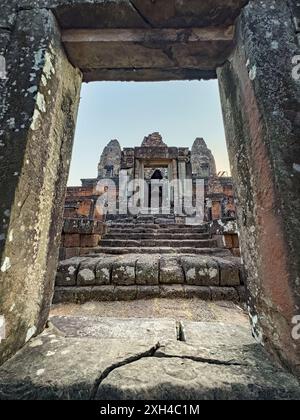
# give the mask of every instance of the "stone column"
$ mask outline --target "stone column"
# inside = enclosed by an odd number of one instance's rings
[[[292,2],[296,7],[296,1],[274,0],[270,1],[251,1],[238,20],[236,50],[228,62],[218,71],[228,147],[238,200],[238,219],[241,238],[242,254],[248,277],[247,285],[250,297],[248,302],[254,335],[279,362],[294,372],[300,374],[300,341],[292,338],[292,333],[296,315],[300,315],[300,111],[300,72],[296,65],[300,52],[291,6]]]
[[[176,159],[173,159],[172,162],[172,184],[174,187],[174,208],[175,214],[179,214],[180,215],[182,213],[180,204],[180,191],[179,182],[178,167],[178,163]]]
[[[179,194],[180,208],[183,208],[184,198],[185,192],[186,184],[185,186],[186,174],[186,162],[184,161],[180,161],[179,159],[178,164],[178,174],[179,180],[178,178],[179,188]]]
[[[147,211],[148,213],[149,203],[148,191],[145,191],[145,187],[144,183],[145,175],[144,163],[142,160],[140,163],[139,173],[140,185],[140,189],[141,207],[142,212],[143,210],[143,209],[147,208]]]
[[[6,52],[8,78],[1,92],[2,102],[0,109],[0,174],[0,239],[1,264],[0,277],[0,314],[5,316],[6,328],[6,339],[0,343],[0,364],[10,357],[34,335],[42,331],[48,318],[54,287],[54,283],[62,225],[63,207],[81,85],[81,75],[69,62],[60,41],[60,33],[53,15],[50,11],[42,9],[37,11],[24,10],[19,13]]]

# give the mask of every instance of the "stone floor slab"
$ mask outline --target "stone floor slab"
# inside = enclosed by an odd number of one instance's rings
[[[0,400],[86,400],[91,399],[97,388],[97,381],[106,370],[115,365],[122,364],[124,360],[134,360],[144,355],[152,354],[156,344],[154,340],[150,346],[142,342],[131,342],[127,340],[124,346],[124,340],[101,340],[93,338],[65,338],[56,333],[47,331],[29,343],[11,359],[0,368]]]
[[[150,357],[144,358],[115,370],[101,382],[96,397],[100,400],[182,400],[283,400],[300,400],[299,383],[290,375],[272,366],[247,366],[205,363],[179,357],[167,358],[160,358]]]
[[[182,321],[182,333],[187,343],[196,344],[213,348],[220,345],[229,347],[251,345],[255,343],[255,342],[251,335],[250,325],[241,325],[218,322],[214,322],[208,323],[204,322]]]
[[[300,388],[297,380],[271,363],[263,349],[253,341],[248,329],[244,326],[202,322],[186,322],[185,326],[189,342],[177,341],[174,337],[174,320],[122,319],[123,323],[118,320],[109,319],[74,317],[54,317],[50,326],[43,334],[32,340],[16,355],[0,368],[0,399],[42,399],[54,399],[143,400],[276,400],[281,399],[300,400]],[[166,329],[171,332],[173,339],[160,344],[157,340],[161,330],[165,333]],[[135,340],[124,338],[128,333],[128,328],[138,331]]]
[[[103,339],[143,341],[148,343],[154,340],[162,343],[177,340],[177,336],[176,321],[171,319],[153,319],[133,318],[129,319],[115,318],[87,317],[71,317],[57,316],[51,318],[52,324],[62,333],[67,337],[90,337]]]

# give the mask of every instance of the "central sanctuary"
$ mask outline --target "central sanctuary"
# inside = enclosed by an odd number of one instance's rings
[[[163,181],[169,186],[168,197],[170,204],[170,212],[177,214],[178,208],[174,202],[175,198],[174,188],[178,192],[179,200],[184,200],[184,180],[190,180],[193,190],[193,198],[195,198],[197,188],[199,188],[197,181],[203,180],[204,190],[204,220],[209,221],[227,217],[235,217],[234,193],[232,179],[223,173],[217,173],[215,158],[203,138],[196,138],[191,149],[184,147],[169,147],[157,131],[145,137],[139,147],[122,148],[118,140],[111,140],[104,149],[98,165],[98,174],[96,178],[88,179],[82,179],[81,187],[68,187],[65,207],[65,217],[85,217],[95,219],[103,219],[103,213],[96,204],[99,203],[99,195],[103,194],[103,189],[99,188],[99,183],[104,186],[105,180],[111,180],[109,191],[110,197],[114,196],[119,208],[119,192],[120,172],[127,174],[128,180],[142,181],[150,186],[142,194],[143,198],[140,206],[142,214],[165,213],[164,202],[162,197]],[[154,197],[151,193],[150,183],[154,180],[161,181],[158,191],[158,197]],[[107,214],[106,217],[110,218],[113,215]],[[110,187],[115,184],[115,188]]]

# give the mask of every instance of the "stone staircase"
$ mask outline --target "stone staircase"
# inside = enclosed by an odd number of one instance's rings
[[[229,250],[217,246],[216,240],[212,238],[207,224],[197,225],[185,225],[182,220],[172,215],[142,215],[134,217],[118,217],[107,221],[108,227],[107,232],[100,242],[98,247],[91,250],[88,255],[73,258],[60,262],[57,275],[54,303],[77,302],[82,303],[93,300],[100,301],[145,299],[158,297],[169,298],[191,298],[196,297],[207,300],[220,300],[243,301],[245,296],[242,265],[240,259],[233,257]]]
[[[122,219],[122,218],[110,222],[108,232],[100,243],[100,248],[95,251],[110,254],[126,254],[131,253],[154,254],[158,253],[161,254],[188,254],[215,255],[224,256],[229,254],[223,249],[217,248],[217,244],[216,240],[210,238],[209,228],[208,225],[189,226],[176,223],[174,215],[146,215]]]

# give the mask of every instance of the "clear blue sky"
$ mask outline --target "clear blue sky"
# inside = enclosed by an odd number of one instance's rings
[[[118,139],[122,147],[130,147],[139,146],[145,136],[153,132],[159,131],[168,145],[173,146],[191,147],[196,137],[203,137],[215,155],[218,170],[229,171],[229,167],[217,81],[201,82],[195,81],[189,82],[134,83],[110,82],[100,82],[82,85],[81,100],[68,185],[81,185],[80,178],[93,178],[97,176],[97,166],[102,150],[111,139]]]

